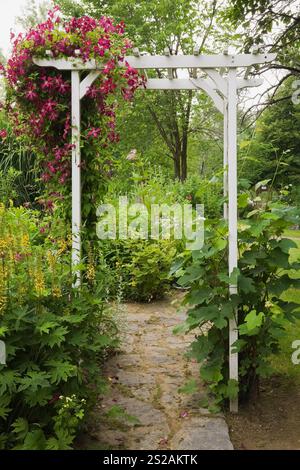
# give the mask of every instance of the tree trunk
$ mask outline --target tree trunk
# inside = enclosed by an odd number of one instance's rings
[[[180,159],[180,155],[178,151],[176,151],[173,157],[174,167],[174,178],[177,179],[181,179],[181,170]]]
[[[181,172],[180,179],[182,182],[186,180],[187,176],[187,147],[184,147],[182,150],[180,157],[181,157]]]
[[[192,91],[189,91],[188,96],[187,106],[186,106],[184,123],[182,131],[181,150],[181,181],[185,181],[187,177],[187,158],[188,140],[188,136],[190,119],[192,100]]]

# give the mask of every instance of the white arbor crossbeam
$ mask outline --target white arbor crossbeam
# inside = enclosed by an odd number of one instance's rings
[[[227,55],[177,55],[163,56],[157,55],[153,56],[149,55],[137,56],[126,56],[125,59],[131,67],[138,69],[163,69],[194,68],[229,68],[248,67],[257,64],[263,64],[271,61],[276,58],[276,54],[249,54]],[[91,60],[84,62],[77,58],[63,59],[42,59],[36,58],[34,61],[37,65],[47,67],[51,62],[51,66],[61,70],[100,70],[106,66],[99,61]]]
[[[237,97],[238,88],[261,86],[262,80],[247,79],[248,73],[242,79],[237,77],[237,68],[244,68],[248,71],[253,65],[266,63],[275,60],[276,54],[243,54],[231,55],[227,53],[220,55],[202,55],[198,54],[190,55],[140,55],[138,50],[134,56],[127,56],[120,63],[121,67],[126,61],[131,67],[141,70],[154,69],[167,70],[167,78],[149,78],[144,86],[148,90],[203,90],[211,97],[216,107],[224,115],[224,197],[229,199],[224,205],[224,218],[228,220],[229,233],[228,238],[228,270],[230,275],[238,264],[237,227]],[[81,258],[81,184],[80,175],[81,171],[80,146],[80,100],[85,96],[93,82],[98,78],[105,64],[95,60],[84,62],[78,58],[56,59],[48,57],[48,59],[34,58],[34,64],[43,67],[53,67],[57,69],[71,72],[72,86],[72,141],[73,145],[72,156],[72,261],[75,272]],[[238,338],[237,322],[235,318],[229,321],[229,378],[238,381],[238,354],[232,352],[232,345]],[[178,76],[176,69],[188,69],[190,78],[173,78]],[[238,400],[230,400],[230,410],[237,413],[238,407]],[[229,290],[231,295],[237,294],[237,285],[231,285]],[[75,286],[80,285],[80,273],[77,269]],[[197,78],[197,69],[205,74],[205,78]],[[90,71],[82,81],[80,77],[81,73]]]

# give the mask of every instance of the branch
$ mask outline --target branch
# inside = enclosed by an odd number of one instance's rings
[[[161,135],[161,136],[165,142],[171,153],[174,154],[174,149],[172,143],[169,139],[167,134],[163,126],[159,120],[157,115],[148,103],[147,107],[151,115],[154,120]]]
[[[276,86],[272,86],[263,92],[261,96],[263,96],[267,93],[274,88],[274,90],[269,100],[263,103],[257,103],[251,106],[244,114],[241,120],[241,122],[242,126],[247,116],[250,112],[251,114],[252,109],[256,108],[260,106],[264,106],[265,108],[264,109],[270,105],[274,104],[279,101],[282,101],[282,99],[274,100],[274,97],[277,92],[279,88],[285,80],[291,76],[293,75],[291,74],[287,74],[280,80]]]

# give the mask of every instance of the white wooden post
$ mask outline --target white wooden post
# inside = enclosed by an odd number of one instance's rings
[[[236,69],[233,68],[228,71],[228,147],[228,204],[229,244],[229,276],[238,264],[237,226],[237,88]],[[231,351],[232,345],[238,338],[238,333],[236,319],[229,320],[229,378],[238,381],[238,354]],[[238,412],[238,399],[230,400],[230,412]],[[237,285],[230,285],[230,295],[237,294]]]
[[[72,266],[75,267],[80,263],[81,255],[81,174],[81,161],[80,138],[80,71],[71,71],[72,93],[72,146],[73,144],[72,153]],[[81,281],[80,270],[75,270],[75,274],[76,278],[74,283],[74,287],[78,287]]]
[[[223,168],[223,194],[225,200],[228,195],[228,103],[227,99],[224,99],[223,112]],[[227,201],[224,201],[223,208],[223,216],[225,220],[228,220],[228,205]]]

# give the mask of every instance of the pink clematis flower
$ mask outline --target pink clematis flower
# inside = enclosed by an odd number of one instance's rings
[[[91,128],[87,135],[89,137],[97,138],[100,134],[101,133],[101,129],[99,128]]]

